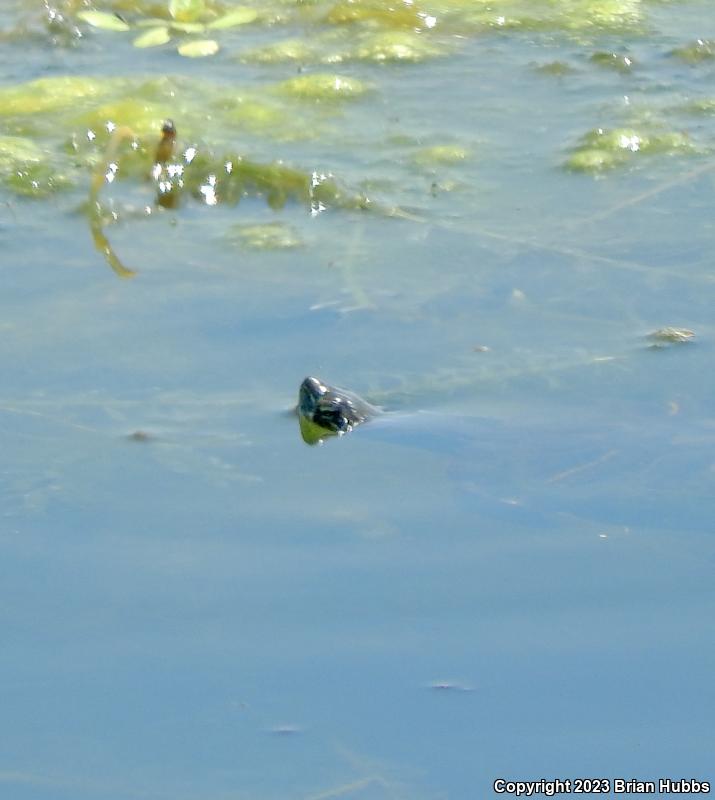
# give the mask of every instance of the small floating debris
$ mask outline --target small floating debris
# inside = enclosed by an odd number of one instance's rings
[[[289,736],[295,736],[304,732],[304,730],[301,726],[294,724],[282,724],[267,728],[267,733],[276,736],[286,737]]]
[[[675,344],[682,344],[690,342],[694,339],[695,335],[694,331],[684,328],[677,328],[668,326],[657,330],[647,335],[647,339],[651,340],[651,347],[656,348],[661,348]]]
[[[445,692],[470,692],[475,691],[473,687],[468,685],[450,681],[435,681],[428,684],[428,688],[434,691]]]
[[[154,440],[152,434],[142,430],[137,430],[126,436],[126,440],[133,442],[144,443]]]

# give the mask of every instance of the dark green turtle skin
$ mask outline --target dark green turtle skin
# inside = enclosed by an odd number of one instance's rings
[[[326,436],[341,435],[351,431],[357,426],[367,421],[379,413],[379,409],[373,406],[352,392],[326,384],[316,377],[309,376],[305,378],[300,387],[297,411],[304,441],[309,444],[320,443]]]

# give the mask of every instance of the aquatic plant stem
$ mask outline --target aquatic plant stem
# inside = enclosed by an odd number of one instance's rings
[[[115,159],[120,145],[126,139],[134,140],[136,136],[133,130],[127,126],[121,126],[116,129],[111,136],[103,157],[93,172],[90,185],[89,200],[90,229],[95,247],[101,252],[107,262],[116,274],[122,278],[130,278],[136,275],[136,271],[126,268],[113,249],[103,230],[103,226],[99,196],[102,188],[107,181],[107,172]]]

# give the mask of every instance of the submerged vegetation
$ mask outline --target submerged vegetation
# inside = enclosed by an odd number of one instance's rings
[[[46,78],[0,89],[0,161],[6,186],[19,194],[42,197],[50,191],[87,180],[86,168],[93,169],[102,158],[113,132],[119,128],[129,128],[133,135],[132,149],[122,159],[122,175],[147,175],[151,167],[151,150],[163,120],[170,117],[180,118],[183,140],[203,152],[227,145],[243,132],[267,136],[282,141],[314,136],[327,126],[321,102],[334,106],[336,100],[360,96],[370,90],[366,83],[334,75],[323,74],[306,76],[277,83],[263,92],[218,87],[209,83],[181,78],[130,79],[79,77]],[[230,159],[237,165],[242,157],[235,155]],[[234,184],[239,170],[233,174]]]
[[[691,64],[695,64],[702,62],[710,61],[715,59],[715,42],[703,39],[699,39],[694,42],[684,45],[673,50],[671,55]]]
[[[95,34],[126,37],[138,48],[169,46],[184,55],[213,55],[221,50],[226,39],[236,48],[235,34],[248,27],[301,30],[309,29],[311,34],[250,50],[249,58],[261,60],[297,59],[329,63],[351,60],[417,61],[438,55],[454,48],[454,36],[474,35],[494,30],[557,31],[580,35],[600,30],[639,30],[644,21],[643,0],[459,0],[400,0],[391,4],[380,0],[314,0],[310,2],[246,0],[238,5],[224,0],[97,0],[89,6],[84,0],[55,0],[40,20],[34,10],[14,33],[18,36],[42,23],[54,40],[76,43]]]
[[[314,142],[362,146],[361,133],[352,118],[363,106],[389,116],[389,80],[400,80],[399,62],[407,69],[423,60],[457,55],[467,38],[527,32],[531,38],[560,36],[582,48],[578,57],[546,62],[536,69],[548,75],[567,76],[602,67],[620,74],[613,78],[627,87],[634,68],[628,45],[605,40],[645,32],[648,0],[397,0],[328,0],[294,1],[160,0],[58,0],[39,17],[36,10],[21,10],[19,19],[2,34],[6,42],[20,43],[43,27],[55,44],[101,42],[102,47],[137,48],[137,55],[156,47],[155,65],[188,66],[177,54],[190,58],[219,54],[236,70],[231,81],[182,76],[157,68],[147,76],[55,75],[0,88],[0,181],[7,192],[23,198],[44,198],[74,188],[83,194],[91,182],[93,236],[105,255],[111,251],[103,230],[119,214],[114,206],[110,215],[98,200],[106,184],[129,179],[142,188],[148,206],[173,207],[186,196],[208,205],[237,203],[249,195],[262,197],[272,210],[296,201],[314,215],[327,208],[370,209],[387,214],[400,213],[395,204],[374,202],[365,193],[344,187],[386,186],[437,198],[441,188],[458,185],[459,172],[490,161],[490,132],[486,128],[469,141],[461,141],[449,131],[387,130],[381,143],[401,166],[401,176],[376,174],[351,175],[343,184],[312,158],[293,167],[281,162],[284,142]],[[658,109],[640,111],[626,119],[619,108],[575,142],[562,164],[571,172],[596,174],[624,168],[645,156],[651,159],[709,152],[708,144],[697,143],[686,130],[658,122]],[[258,223],[234,230],[233,240],[248,248],[291,248],[301,242],[289,229]],[[663,53],[695,64],[712,58],[712,42],[700,39]],[[156,145],[163,120],[176,119],[180,136],[170,158],[156,159]],[[712,98],[693,98],[678,110],[705,122],[713,112]],[[262,81],[241,82],[244,73],[266,66]],[[639,53],[639,81],[648,68]],[[109,262],[122,274],[118,258],[108,255]],[[480,159],[473,158],[475,139],[480,142]]]
[[[217,156],[209,151],[200,151],[193,145],[175,152],[176,129],[172,120],[166,120],[162,127],[162,137],[152,149],[141,143],[131,128],[123,126],[113,130],[106,149],[93,172],[89,197],[88,215],[95,244],[119,277],[131,277],[135,272],[126,268],[111,246],[104,232],[105,218],[100,200],[103,185],[112,183],[119,174],[139,175],[153,182],[157,205],[164,208],[175,208],[186,193],[210,206],[222,204],[237,205],[245,196],[261,196],[272,210],[282,209],[289,201],[304,205],[312,215],[317,215],[331,207],[356,210],[374,209],[393,214],[398,213],[398,209],[383,209],[371,203],[367,196],[348,192],[330,175],[316,172],[306,173],[279,162],[258,163],[236,153]],[[251,246],[264,248],[294,246],[267,226],[254,226],[244,232],[243,241]]]

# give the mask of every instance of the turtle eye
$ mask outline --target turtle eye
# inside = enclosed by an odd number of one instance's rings
[[[347,420],[338,402],[334,402],[318,405],[313,420],[316,424],[328,430],[335,431],[344,431],[347,427]]]

